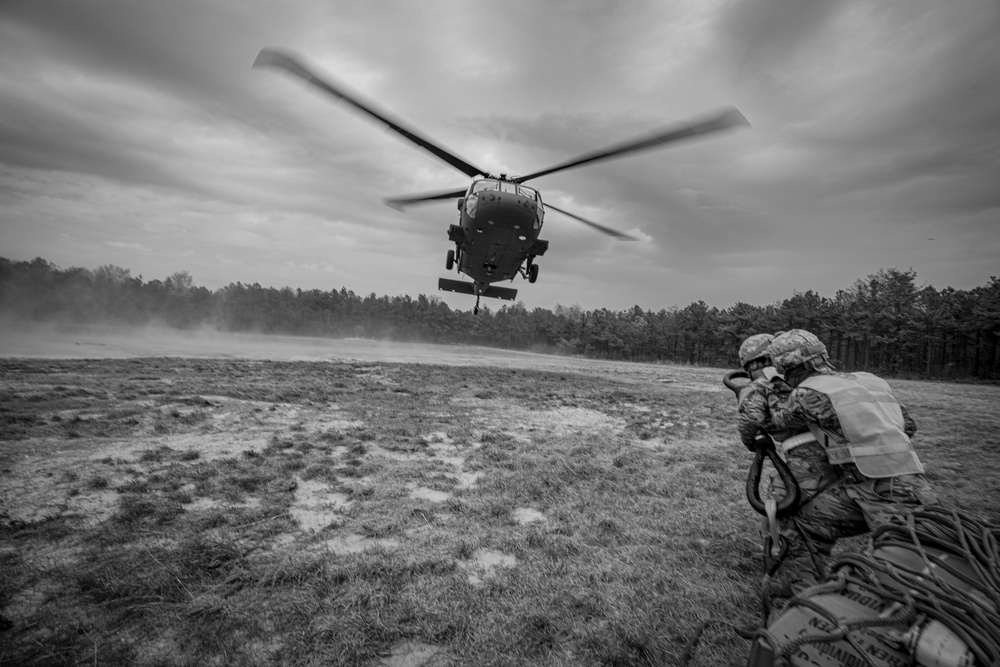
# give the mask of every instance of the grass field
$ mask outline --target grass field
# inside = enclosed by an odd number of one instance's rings
[[[94,360],[0,359],[0,614],[0,665],[109,664],[166,665],[674,665],[695,628],[711,617],[746,626],[757,621],[758,521],[742,495],[749,455],[734,436],[735,401],[720,383],[721,370],[665,366],[553,363],[462,366],[361,361],[286,361],[154,357]],[[996,445],[1000,387],[892,382],[918,422],[917,448],[943,498],[964,510],[995,519],[1000,507],[1000,458]],[[692,665],[742,665],[749,643],[722,629],[705,634]]]

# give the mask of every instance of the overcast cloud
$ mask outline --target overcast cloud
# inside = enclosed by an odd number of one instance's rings
[[[724,309],[739,301],[763,305],[812,289],[827,297],[880,268],[914,269],[921,284],[970,290],[1000,273],[1000,8],[995,0],[924,1],[755,0],[496,2],[460,1],[6,0],[0,4],[0,255],[20,261],[40,256],[63,267],[117,264],[148,280],[184,270],[210,289],[237,282],[394,295],[436,294],[455,308],[470,309],[472,298],[436,292],[448,248],[447,227],[458,220],[453,202],[416,207],[402,214],[381,204],[386,196],[463,187],[466,176],[279,70],[250,70],[261,47],[297,51],[315,69],[353,88],[470,162],[501,172],[527,173],[659,128],[737,106],[752,126],[533,180],[548,202],[640,237],[634,244],[614,240],[551,211],[542,236],[550,241],[537,284],[513,282],[526,307],[665,308],[701,300]]]

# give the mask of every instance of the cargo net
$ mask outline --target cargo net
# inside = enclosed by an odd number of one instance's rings
[[[909,514],[905,525],[882,526],[873,532],[871,546],[864,554],[844,554],[831,567],[834,576],[788,600],[769,627],[758,632],[756,654],[767,653],[769,659],[755,664],[794,665],[867,665],[871,667],[900,664],[965,667],[1000,665],[1000,527],[942,508],[930,508]]]

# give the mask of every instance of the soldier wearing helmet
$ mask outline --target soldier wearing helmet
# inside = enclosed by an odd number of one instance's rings
[[[761,333],[750,336],[743,341],[738,352],[741,366],[752,381],[742,388],[738,397],[739,412],[738,429],[742,442],[749,450],[754,451],[756,445],[755,438],[761,430],[766,431],[776,439],[783,440],[785,433],[776,433],[768,413],[767,396],[774,392],[779,392],[786,396],[791,388],[777,375],[770,358],[768,349],[775,336],[767,333]]]
[[[778,427],[770,417],[770,402],[783,403],[788,397],[792,389],[777,373],[772,361],[770,348],[775,337],[766,333],[752,335],[744,340],[739,349],[740,364],[752,380],[741,391],[739,397],[738,431],[745,446],[753,452],[757,444],[755,438],[761,430],[768,433],[781,453],[800,489],[800,503],[805,503],[837,479],[837,468],[829,463],[824,449],[805,425],[798,425],[792,428]],[[798,537],[794,514],[777,520],[777,530],[787,546],[778,562],[771,563],[765,547],[768,593],[788,593],[795,572],[810,571],[817,580],[821,575],[820,564],[813,561],[812,554]],[[770,497],[777,499],[784,498],[787,492],[780,478],[773,474],[766,484],[766,491]],[[770,532],[769,520],[765,517],[761,533],[764,544],[768,543]]]
[[[836,480],[799,508],[795,518],[798,530],[794,537],[798,548],[807,548],[816,563],[825,565],[838,538],[865,534],[880,525],[904,522],[906,513],[938,501],[923,475],[924,470],[910,439],[916,430],[916,424],[883,379],[869,373],[842,373],[834,370],[822,341],[808,331],[795,329],[777,335],[769,348],[776,370],[783,374],[791,388],[787,398],[769,397],[770,416],[776,428],[791,429],[807,428],[824,450],[828,462],[836,471]],[[791,574],[796,592],[821,580],[815,570],[802,569]]]

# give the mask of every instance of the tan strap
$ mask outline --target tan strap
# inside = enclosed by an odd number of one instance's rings
[[[786,454],[797,447],[804,444],[817,441],[816,437],[811,432],[807,431],[793,436],[792,436],[780,442],[780,446],[782,450]]]

